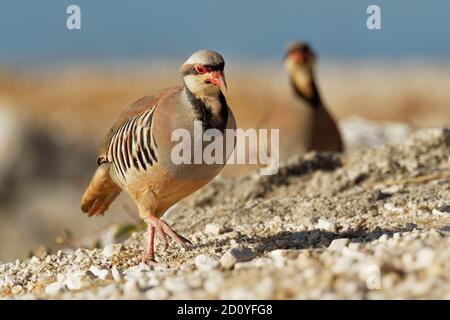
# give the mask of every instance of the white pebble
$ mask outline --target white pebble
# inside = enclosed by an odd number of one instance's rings
[[[40,259],[35,256],[34,256],[30,259],[30,263],[32,264],[36,264],[40,262]]]
[[[392,185],[392,186],[381,189],[380,192],[385,195],[391,195],[399,191],[401,189],[398,186],[394,185]]]
[[[63,274],[59,274],[61,273],[57,274],[56,278],[58,283],[62,285],[64,285],[64,284],[66,280],[66,276]]]
[[[66,276],[66,278],[65,283],[69,290],[78,290],[89,283],[90,278],[83,272],[76,272]]]
[[[127,297],[135,297],[139,295],[140,293],[140,292],[137,281],[133,279],[131,279],[125,283],[123,288],[124,294]]]
[[[188,283],[185,278],[180,276],[175,276],[177,277],[172,277],[164,279],[163,285],[166,289],[172,292],[190,291],[190,287]]]
[[[349,249],[357,251],[358,250],[362,247],[361,243],[357,242],[352,242],[350,243],[349,243],[348,247]]]
[[[104,257],[110,258],[114,256],[116,256],[121,252],[123,248],[122,244],[109,244],[104,247],[103,252],[102,251]]]
[[[197,256],[196,255],[195,261],[194,261],[197,268],[202,271],[207,272],[212,270],[218,267],[219,266],[219,262],[215,257],[205,254],[201,254]]]
[[[57,282],[55,282],[46,286],[44,291],[46,295],[55,296],[60,293],[64,291],[65,287]]]
[[[249,261],[256,257],[256,255],[254,251],[248,248],[233,248],[225,253],[222,257],[221,260],[221,264],[223,268],[228,269],[232,268],[237,262],[242,262]]]
[[[330,220],[320,218],[317,224],[317,228],[320,229],[328,231],[333,232],[336,230],[336,226],[334,222]]]
[[[113,266],[111,270],[112,276],[115,281],[121,281],[122,279],[122,275],[119,269],[115,266]]]
[[[224,228],[223,225],[215,223],[211,223],[206,225],[204,231],[206,234],[213,235],[219,235],[223,233],[224,232]]]
[[[15,286],[11,289],[11,293],[14,295],[16,295],[22,293],[24,289],[22,288],[24,287],[19,286]]]
[[[434,252],[431,248],[426,247],[421,249],[417,252],[415,266],[416,269],[423,269],[428,267],[432,265],[433,262],[435,257],[435,253]]]
[[[338,251],[342,250],[345,246],[346,247],[349,242],[349,239],[347,238],[339,238],[341,239],[336,239],[332,241],[328,248],[328,249]]]
[[[404,212],[404,209],[400,207],[397,207],[391,203],[385,203],[384,205],[384,209],[386,209],[388,211],[396,213],[400,213],[400,214]]]
[[[101,269],[96,266],[91,266],[89,269],[90,272],[94,275],[100,279],[104,280],[110,277],[111,275],[109,271],[110,270],[102,269]]]
[[[146,292],[145,294],[147,299],[152,300],[164,300],[168,298],[169,294],[167,290],[161,287],[156,287],[152,289],[147,291]]]
[[[433,215],[440,216],[448,216],[449,214],[445,212],[441,211],[437,209],[433,209],[432,212]]]

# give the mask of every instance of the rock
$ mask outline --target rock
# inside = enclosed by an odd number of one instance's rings
[[[226,269],[231,269],[236,263],[241,262],[249,261],[256,257],[256,253],[252,250],[248,248],[233,248],[225,253],[222,257],[221,260],[221,266]]]
[[[321,232],[318,230],[314,230],[309,233],[307,238],[309,243],[313,245],[314,244],[319,240],[321,236]]]
[[[341,239],[336,239],[331,242],[328,248],[328,249],[332,250],[336,250],[337,251],[341,250],[345,247],[346,247],[349,242],[349,239],[347,238],[339,238]]]
[[[207,272],[212,270],[218,267],[219,265],[219,261],[215,257],[205,254],[201,254],[197,256],[196,257],[194,261],[194,262],[197,268],[202,271]]]
[[[398,186],[394,185],[387,187],[380,190],[381,194],[389,196],[392,195],[400,190],[400,188]]]
[[[123,247],[123,245],[121,244],[109,244],[104,247],[103,252],[102,252],[104,257],[110,258],[114,256],[116,256],[122,251]]]
[[[164,288],[172,292],[190,291],[190,287],[185,277],[179,276],[174,276],[176,277],[166,278],[163,283]]]
[[[217,293],[220,289],[221,284],[225,281],[221,273],[216,273],[212,274],[210,273],[208,278],[204,282],[203,286],[206,292],[210,294]]]
[[[44,290],[45,294],[46,294],[50,296],[55,296],[61,293],[65,290],[65,286],[62,285],[57,282],[55,282],[46,286]]]
[[[30,263],[33,264],[38,264],[40,261],[40,259],[35,256],[34,256],[30,259]]]
[[[331,271],[336,274],[343,274],[347,272],[351,267],[353,263],[353,259],[352,258],[347,256],[348,255],[342,255],[335,261],[334,261],[332,266],[331,267]]]
[[[67,275],[65,280],[65,284],[69,290],[78,290],[85,286],[89,285],[91,283],[92,277],[91,277],[85,272],[75,272]]]
[[[423,269],[431,266],[434,260],[435,256],[434,250],[428,247],[425,247],[418,250],[416,254],[416,259],[414,265],[415,269]]]
[[[169,292],[164,288],[160,287],[156,287],[152,289],[146,291],[145,295],[147,299],[152,300],[164,300],[168,298],[169,296]]]
[[[21,286],[15,286],[11,289],[11,293],[15,295],[20,294],[22,294],[24,292],[24,288]]]
[[[63,274],[59,274],[61,273],[57,274],[56,281],[57,282],[62,285],[64,285],[66,280],[66,276]]]
[[[435,209],[438,211],[442,213],[445,213],[450,214],[450,205],[445,205],[441,206]],[[449,158],[450,160],[450,157]]]
[[[139,288],[138,283],[135,279],[130,279],[124,284],[123,289],[125,297],[134,298],[138,297],[141,293]]]
[[[111,272],[112,276],[115,281],[121,281],[122,279],[122,275],[118,268],[115,266],[113,266],[111,270]]]
[[[348,244],[348,248],[352,250],[358,251],[362,246],[362,244],[358,242],[352,242]]]
[[[443,208],[445,209],[434,209],[432,210],[432,214],[438,216],[450,216],[447,208]]]
[[[299,254],[297,250],[283,249],[278,249],[271,251],[269,254],[270,257],[275,260],[280,260],[293,259],[297,258],[298,254]]]
[[[89,269],[90,272],[96,277],[103,280],[110,278],[112,278],[110,271],[105,269],[101,269],[96,266],[91,266]]]
[[[258,268],[262,268],[266,267],[274,262],[269,258],[264,257],[260,257],[255,259],[252,261],[253,266]]]
[[[210,223],[205,226],[204,232],[207,234],[216,236],[222,234],[224,231],[224,226],[220,224],[214,223]]]
[[[230,269],[234,266],[237,261],[236,257],[232,254],[230,252],[226,252],[221,258],[220,263],[221,261],[221,266],[226,269]]]
[[[331,232],[335,232],[336,230],[336,226],[334,222],[326,219],[324,219],[320,218],[317,224],[317,228],[323,230],[325,230]]]
[[[270,257],[274,260],[275,266],[279,268],[284,267],[286,259],[286,256],[283,249],[276,249],[278,250],[271,251],[269,254]]]
[[[251,285],[245,284],[238,284],[233,288],[225,292],[220,292],[219,299],[241,300],[256,299],[268,299],[272,296],[274,289],[275,285],[272,279],[268,278],[264,278],[259,281]]]
[[[385,203],[384,205],[384,209],[385,209],[390,212],[398,213],[400,214],[404,212],[404,209],[400,207],[397,207],[391,203]]]
[[[100,287],[97,291],[97,294],[98,298],[96,297],[98,299],[116,299],[117,296],[119,296],[119,289],[117,285],[118,284],[111,284],[104,286]]]
[[[125,270],[125,278],[128,279],[139,279],[145,275],[147,273],[151,271],[151,267],[148,265],[144,263],[139,263],[138,265]]]
[[[405,229],[408,231],[411,231],[415,229],[417,229],[417,225],[413,223],[408,223],[405,225]]]

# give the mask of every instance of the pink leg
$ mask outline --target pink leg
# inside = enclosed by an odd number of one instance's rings
[[[155,227],[149,224],[148,229],[148,233],[147,235],[145,247],[143,255],[142,262],[146,263],[150,263],[155,262],[154,255],[154,243]]]
[[[178,234],[164,221],[163,220],[159,220],[160,223],[164,232],[165,233],[178,244],[184,247],[187,247],[187,245],[191,245],[192,244],[189,240]]]
[[[143,257],[142,261],[152,264],[155,262],[154,255],[154,240],[155,232],[157,232],[159,240],[161,241],[165,249],[168,247],[168,243],[167,236],[173,240],[180,245],[186,248],[186,247],[192,243],[187,239],[176,233],[167,223],[160,219],[153,216],[150,216],[144,220],[148,225],[148,232],[147,243],[145,248]]]

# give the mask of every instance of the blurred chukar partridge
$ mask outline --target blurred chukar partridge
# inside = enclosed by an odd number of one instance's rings
[[[301,120],[300,128],[301,130],[300,143],[303,152],[314,150],[321,151],[343,151],[343,143],[336,123],[333,118],[324,105],[315,81],[315,65],[316,57],[308,44],[300,42],[293,42],[288,45],[285,56],[284,64],[297,99],[296,104],[300,106],[304,115]]]
[[[170,228],[167,223],[160,219],[168,208],[205,185],[215,177],[223,167],[231,152],[224,151],[224,161],[213,163],[193,160],[194,154],[187,158],[193,161],[183,162],[173,161],[172,151],[179,142],[173,141],[173,134],[177,129],[194,137],[195,121],[201,121],[201,131],[206,133],[212,129],[223,134],[226,129],[236,129],[234,117],[221,90],[226,88],[223,57],[217,52],[203,50],[195,53],[181,66],[182,86],[165,89],[153,95],[144,97],[136,101],[123,112],[113,127],[106,135],[100,146],[97,159],[98,167],[81,201],[82,211],[91,215],[102,215],[122,190],[126,191],[137,205],[140,216],[148,225],[143,261],[151,264],[155,262],[154,251],[154,239],[155,233],[167,249],[167,236],[182,246],[186,246],[190,242]],[[186,144],[193,151],[195,145],[199,145],[202,152],[205,148],[205,142],[194,142],[198,135]],[[233,136],[232,149],[235,142]]]

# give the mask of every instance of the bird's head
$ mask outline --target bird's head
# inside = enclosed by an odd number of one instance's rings
[[[291,76],[298,71],[303,71],[312,72],[315,64],[316,58],[315,54],[307,43],[303,42],[293,42],[287,45],[286,52],[284,59],[284,64],[286,69]]]
[[[217,52],[205,50],[200,50],[191,55],[181,67],[180,69],[185,85],[192,93],[198,97],[211,96],[217,96],[221,90],[226,89],[226,85],[224,73],[224,67],[225,63],[223,57]]]

